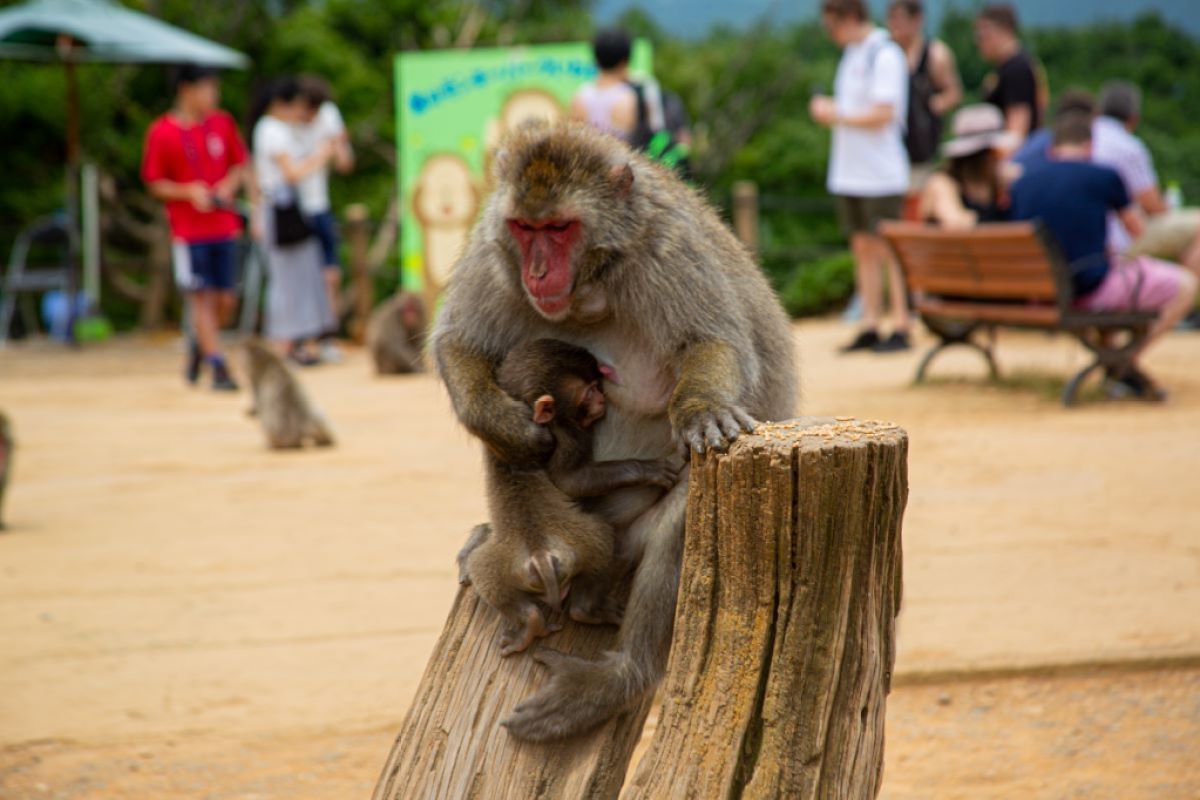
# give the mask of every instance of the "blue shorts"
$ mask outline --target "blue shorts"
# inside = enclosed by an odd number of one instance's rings
[[[324,211],[310,217],[309,221],[320,244],[323,255],[322,266],[328,268],[340,268],[340,262],[338,253],[339,247],[339,242],[336,230],[336,223],[332,211]]]
[[[238,241],[233,239],[191,243],[179,240],[173,241],[173,258],[176,281],[181,290],[186,292],[207,290],[228,291],[234,289],[237,273]]]

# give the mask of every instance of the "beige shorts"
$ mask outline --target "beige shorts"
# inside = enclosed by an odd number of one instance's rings
[[[1126,254],[1132,256],[1149,256],[1176,263],[1180,262],[1185,251],[1200,235],[1200,208],[1185,208],[1167,212],[1147,219],[1145,229],[1142,235],[1132,243]]]

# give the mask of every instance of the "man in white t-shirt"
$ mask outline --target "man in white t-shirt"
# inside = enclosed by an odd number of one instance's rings
[[[862,326],[858,336],[842,351],[873,350],[877,353],[909,349],[909,312],[903,278],[884,240],[874,232],[879,221],[899,218],[909,182],[909,162],[903,140],[902,122],[907,115],[908,69],[905,54],[885,33],[870,22],[864,0],[825,0],[822,6],[822,22],[831,39],[844,50],[835,77],[834,97],[814,96],[809,111],[815,122],[833,129],[827,188],[836,199],[839,220],[844,233],[849,237],[855,261],[857,289],[863,305]],[[878,329],[882,317],[884,268],[886,264],[891,288],[892,334],[881,339]]]
[[[299,80],[303,108],[302,123],[295,128],[301,154],[315,152],[327,141],[332,147],[330,162],[339,173],[346,174],[353,168],[354,157],[346,128],[339,110],[332,100],[328,83],[317,76],[304,75]],[[324,258],[324,274],[331,308],[337,311],[342,278],[335,221],[329,196],[329,167],[325,166],[305,177],[297,186],[299,203],[302,211],[309,220],[320,242]],[[320,340],[321,359],[328,361],[340,360],[340,353],[333,341],[337,330],[324,332]]]

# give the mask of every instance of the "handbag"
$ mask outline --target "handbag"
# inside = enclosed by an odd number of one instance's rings
[[[284,202],[277,201],[273,206],[274,237],[276,245],[280,247],[292,246],[305,242],[314,235],[314,231],[309,221],[302,212],[296,199],[293,195],[288,201]]]

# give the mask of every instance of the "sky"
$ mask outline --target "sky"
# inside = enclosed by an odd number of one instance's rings
[[[808,18],[814,16],[821,0],[740,0],[734,4],[726,0],[597,0],[594,13],[601,23],[610,22],[629,6],[639,6],[649,12],[669,33],[686,37],[703,35],[714,23],[741,24],[753,21],[773,8],[773,18],[784,21]],[[1200,0],[1014,0],[1022,23],[1034,26],[1083,24],[1104,20],[1127,20],[1146,10],[1156,10],[1166,19],[1200,37]],[[927,15],[935,29],[943,9],[948,5],[970,8],[983,4],[969,0],[926,0]],[[868,0],[880,20],[887,0]]]

